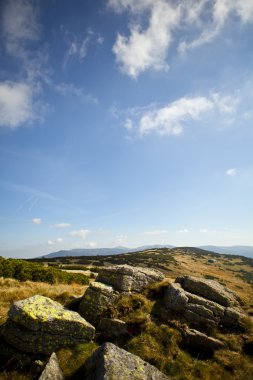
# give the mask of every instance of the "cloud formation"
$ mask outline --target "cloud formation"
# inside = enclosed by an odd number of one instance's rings
[[[40,225],[42,223],[42,219],[40,218],[34,218],[32,221],[33,224],[36,225]]]
[[[40,117],[35,114],[36,105],[33,100],[33,91],[31,86],[25,83],[5,82],[0,83],[0,127],[5,127],[13,129],[25,123],[30,123],[36,119],[40,119]]]
[[[129,32],[128,36],[118,33],[113,49],[118,64],[121,70],[126,74],[133,78],[137,78],[139,74],[149,69],[158,70],[168,70],[168,64],[167,59],[170,47],[174,41],[177,46],[180,53],[186,53],[186,51],[197,48],[204,44],[208,43],[221,33],[222,29],[227,22],[235,16],[240,23],[245,24],[253,21],[253,0],[242,1],[238,0],[228,1],[230,0],[190,0],[182,2],[176,2],[172,0],[158,0],[154,1],[148,0],[108,0],[109,7],[118,13],[127,12],[130,14]],[[180,41],[176,41],[176,33],[180,30],[187,36]],[[189,39],[188,35],[197,35],[197,37]]]
[[[71,224],[69,223],[58,223],[53,225],[49,226],[52,228],[66,228],[71,226]]]
[[[68,234],[73,237],[78,237],[82,239],[86,239],[86,238],[91,232],[90,230],[86,229],[82,229],[78,230],[72,231]]]
[[[236,176],[237,172],[238,171],[234,168],[230,168],[232,169],[228,169],[226,172],[227,175],[231,177],[232,177]]]
[[[164,229],[160,229],[162,230],[156,230],[148,231],[144,232],[145,235],[156,236],[162,235],[165,234],[169,233],[168,232],[168,231]]]
[[[230,96],[223,96],[217,93],[214,93],[207,97],[202,96],[190,97],[184,97],[172,102],[161,108],[155,107],[151,109],[137,110],[135,116],[135,122],[129,118],[126,119],[126,123],[131,124],[132,128],[142,136],[152,133],[156,133],[160,135],[180,135],[183,131],[184,126],[190,121],[194,121],[196,122],[201,120],[212,112],[216,111],[222,115],[231,117],[237,109],[238,99]]]

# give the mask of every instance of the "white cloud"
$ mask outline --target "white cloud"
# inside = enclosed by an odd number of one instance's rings
[[[83,90],[77,87],[72,84],[65,83],[61,83],[59,84],[54,86],[55,90],[62,95],[67,96],[74,96],[78,98],[80,102],[84,104],[89,103],[98,104],[98,99],[94,96],[90,94],[86,94]]]
[[[200,229],[200,232],[203,233],[207,233],[209,231],[206,229]]]
[[[37,19],[38,15],[37,9],[35,5],[32,1],[26,0],[7,0],[4,7],[3,18],[3,33],[5,40],[5,45],[7,50],[9,54],[16,56],[24,53],[25,48],[27,43],[37,40],[39,35],[40,29]]]
[[[148,231],[144,232],[145,235],[156,236],[166,234],[168,233],[168,231],[164,229],[160,229],[162,230],[156,230]]]
[[[178,44],[178,51],[184,53],[189,50],[197,48],[204,44],[211,42],[214,38],[220,34],[224,25],[231,20],[245,24],[253,21],[253,0],[218,0],[214,1],[210,0],[194,0],[180,1],[176,2],[172,0],[108,0],[109,7],[118,13],[126,11],[130,13],[130,20],[129,27],[130,31],[129,36],[123,35],[119,33],[113,48],[117,61],[122,71],[128,75],[134,78],[147,69],[162,70],[168,69],[167,56],[173,40]],[[178,34],[179,29],[181,31],[180,36],[181,40],[177,41]],[[188,37],[192,35],[198,36],[192,39]]]
[[[78,237],[84,239],[91,233],[91,231],[87,229],[82,229],[78,230],[72,231],[68,234],[73,237]]]
[[[85,245],[89,248],[95,248],[97,245],[97,243],[95,242],[89,242]]]
[[[66,228],[71,226],[71,224],[69,223],[58,223],[53,225],[49,226],[52,228]]]
[[[131,119],[127,118],[125,121],[123,126],[125,126],[123,127],[130,131],[131,130],[133,129],[133,123]]]
[[[228,169],[226,172],[227,175],[231,177],[232,177],[236,176],[237,172],[238,171],[234,168],[230,168],[232,169]]]
[[[42,223],[42,219],[40,218],[34,218],[32,221],[33,224],[36,225],[40,225]]]
[[[113,51],[116,55],[116,59],[120,66],[123,72],[134,78],[135,78],[142,72],[148,69],[163,70],[167,70],[168,66],[166,62],[167,53],[172,41],[172,31],[178,23],[180,19],[180,7],[175,7],[164,0],[157,0],[156,2],[146,1],[137,2],[133,0],[131,1],[109,1],[111,7],[118,11],[129,8],[132,13],[136,14],[148,9],[150,13],[148,26],[145,30],[139,22],[132,23],[130,27],[130,36],[128,37],[118,34],[117,39],[113,47]]]
[[[135,119],[135,123],[131,118],[127,118],[125,123],[130,125],[142,136],[154,132],[163,135],[180,135],[183,131],[183,126],[192,121],[196,122],[201,120],[212,112],[220,113],[220,115],[232,117],[231,116],[237,110],[238,99],[228,96],[223,96],[219,93],[211,94],[211,95],[208,97],[201,96],[191,97],[184,97],[172,102],[165,106],[160,108],[156,107],[152,107],[152,109],[147,108],[136,112]]]
[[[63,239],[60,237],[54,240],[48,240],[47,243],[49,245],[54,245],[63,243]]]
[[[187,229],[182,229],[178,231],[181,233],[189,233],[189,230]]]
[[[11,129],[18,127],[26,123],[29,123],[33,121],[39,117],[35,113],[36,106],[33,101],[33,90],[31,86],[27,84],[23,83],[6,82],[2,82],[0,85],[0,127],[7,127]]]

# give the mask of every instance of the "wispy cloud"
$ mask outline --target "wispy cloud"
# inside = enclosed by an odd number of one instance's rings
[[[52,225],[49,226],[52,228],[66,228],[71,226],[71,225],[70,223],[66,223],[62,222],[64,223],[59,223]]]
[[[67,50],[66,50],[63,64],[63,68],[67,68],[66,67],[71,59],[76,59],[82,61],[86,56],[89,49],[91,45],[102,45],[104,41],[103,37],[99,33],[95,33],[91,28],[88,29],[84,37],[80,37],[69,31],[66,27],[62,25],[61,30],[63,34],[65,42],[67,45]]]
[[[159,230],[160,229],[156,230],[153,230],[144,232],[145,235],[156,236],[167,234],[168,232],[167,230],[163,229]]]
[[[49,240],[48,239],[47,244],[51,246],[52,245],[60,244],[63,243],[63,239],[60,237],[54,240]]]
[[[81,230],[77,230],[69,232],[69,235],[73,237],[78,237],[82,239],[86,239],[86,238],[91,232],[90,230],[86,229],[79,229]]]
[[[228,169],[226,172],[227,176],[233,177],[236,176],[237,172],[237,169],[235,168],[230,168],[232,169]]]
[[[98,99],[94,96],[90,94],[86,94],[82,89],[77,87],[72,84],[68,83],[61,83],[59,84],[54,86],[54,89],[59,93],[62,95],[67,96],[73,97],[73,96],[77,98],[80,102],[84,104],[88,103],[95,104],[95,105],[99,103]]]
[[[183,131],[184,126],[188,123],[192,121],[198,122],[208,115],[214,112],[218,113],[221,115],[231,117],[236,110],[238,102],[237,98],[225,95],[224,96],[218,93],[214,93],[207,97],[203,96],[189,97],[184,97],[172,102],[161,108],[155,106],[150,109],[150,107],[143,111],[141,110],[136,111],[135,117],[127,118],[124,126],[128,125],[132,127],[127,129],[130,130],[137,131],[139,135],[143,136],[152,133],[156,133],[162,135],[180,135]]]
[[[42,224],[42,219],[40,218],[34,218],[32,221],[32,222],[34,225],[38,225]]]

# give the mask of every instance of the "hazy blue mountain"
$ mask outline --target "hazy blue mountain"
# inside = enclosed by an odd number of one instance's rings
[[[246,257],[253,258],[253,247],[251,246],[219,246],[208,245],[204,246],[200,246],[199,248],[200,248],[218,253],[225,254],[241,255]]]

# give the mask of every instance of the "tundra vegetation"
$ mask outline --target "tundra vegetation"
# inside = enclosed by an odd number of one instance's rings
[[[220,255],[193,248],[181,248],[167,249],[163,248],[113,256],[52,259],[45,262],[50,266],[45,267],[43,260],[29,261],[1,259],[0,264],[0,324],[4,323],[9,308],[13,302],[38,294],[49,297],[68,307],[76,297],[83,295],[87,286],[85,282],[79,281],[82,274],[73,272],[90,269],[92,275],[90,281],[94,281],[93,276],[109,265],[126,264],[159,269],[165,276],[164,280],[148,286],[145,290],[138,294],[132,293],[127,294],[123,293],[103,311],[102,317],[120,320],[126,323],[129,329],[129,334],[107,339],[98,328],[94,341],[70,347],[62,348],[56,353],[64,376],[68,379],[76,379],[81,378],[80,371],[85,360],[105,341],[110,341],[153,365],[169,377],[176,380],[195,380],[199,379],[212,380],[253,380],[253,327],[252,322],[253,310],[252,285],[253,260],[238,256]],[[202,352],[184,344],[181,333],[186,327],[185,321],[176,319],[173,315],[169,318],[162,301],[167,288],[177,277],[188,275],[214,280],[235,292],[240,298],[240,307],[248,317],[244,320],[242,328],[228,328],[219,329],[215,327],[208,330],[209,335],[222,342],[224,346],[212,352]],[[2,365],[0,379],[34,379],[33,374],[29,368],[19,369],[9,363],[7,367]],[[42,273],[46,271],[60,272],[69,276],[64,270],[73,268],[71,281],[62,281],[56,276],[53,281],[47,281],[45,273],[41,275],[40,281],[31,275],[41,268]],[[28,279],[17,273],[27,273]],[[13,268],[22,268],[22,262],[24,266],[22,270]]]

